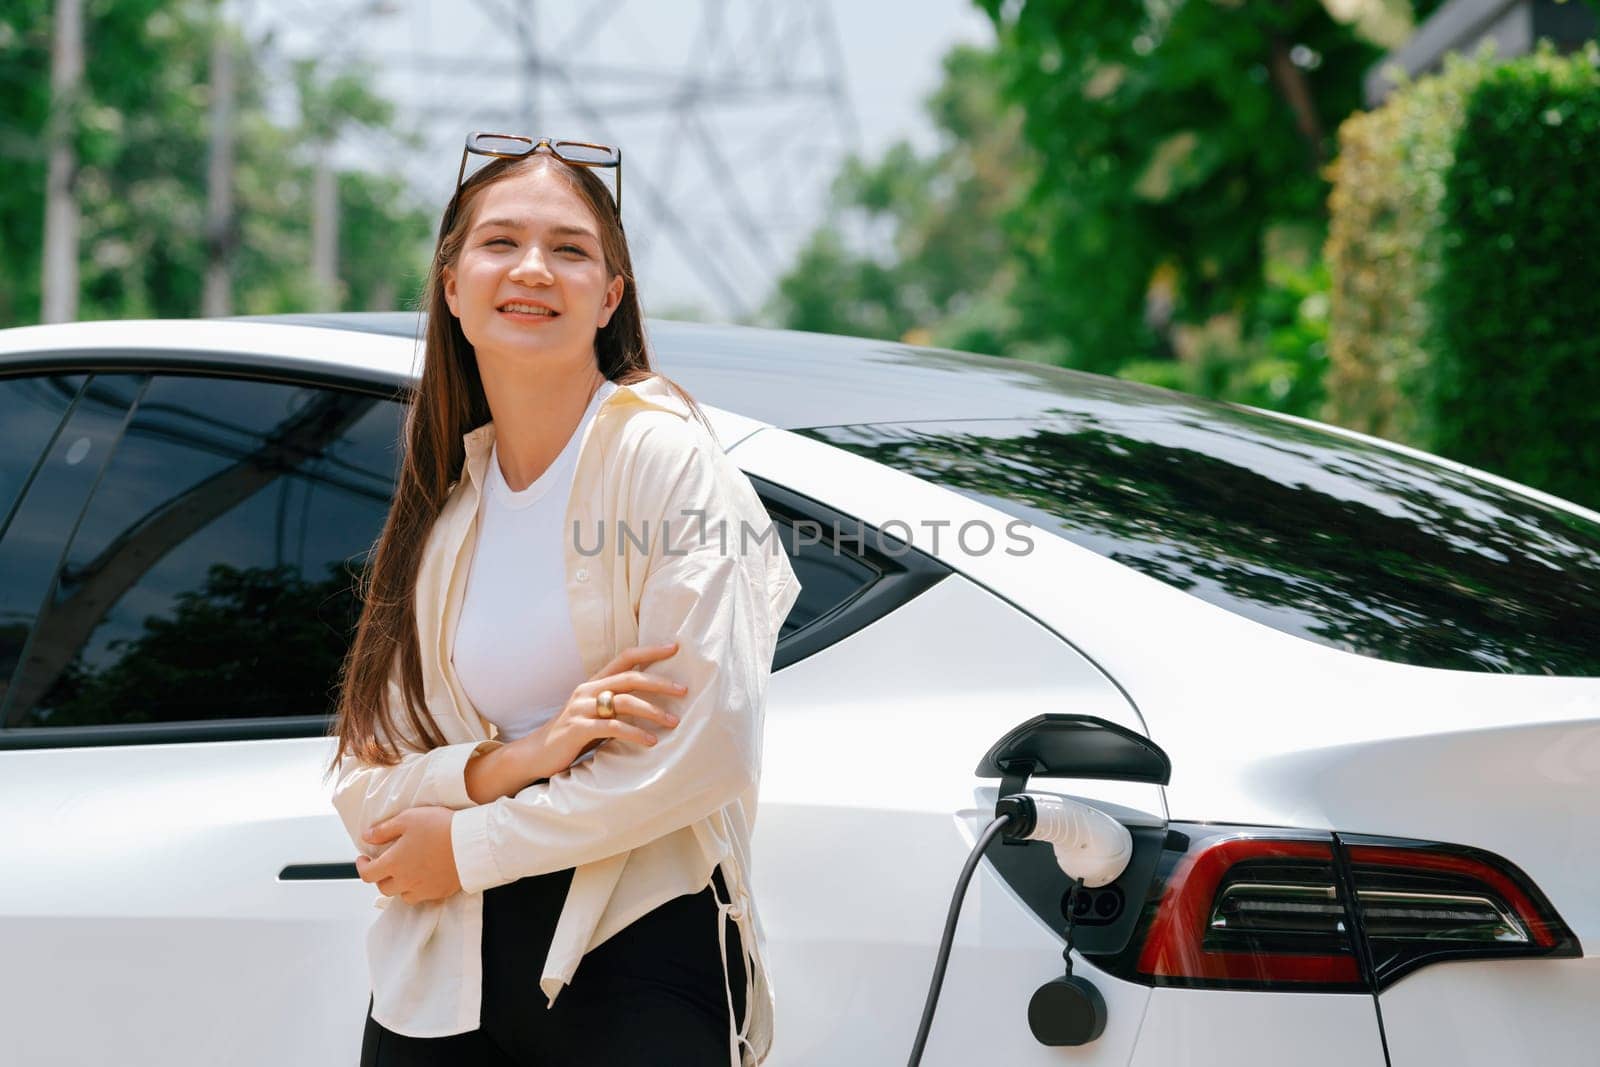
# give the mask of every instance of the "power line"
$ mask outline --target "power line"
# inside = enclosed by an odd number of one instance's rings
[[[630,200],[643,208],[628,219],[636,270],[653,289],[671,284],[730,318],[752,317],[799,246],[796,216],[818,217],[834,161],[857,147],[859,131],[845,82],[842,47],[827,0],[702,0],[674,5],[679,15],[663,30],[658,13],[618,0],[538,4],[536,0],[477,0],[469,5],[419,0],[384,5],[392,18],[371,22],[372,0],[334,0],[301,7],[280,34],[281,50],[363,63],[378,73],[404,124],[420,132],[425,148],[393,160],[413,188],[442,205],[465,131],[475,128],[569,136],[623,145]],[[822,167],[796,166],[791,150],[803,143]],[[629,52],[632,37],[644,42]]]

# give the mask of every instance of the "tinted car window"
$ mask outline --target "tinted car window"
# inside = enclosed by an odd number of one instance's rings
[[[0,551],[0,725],[14,729],[314,717],[332,712],[337,676],[356,619],[355,580],[383,524],[398,467],[399,405],[383,398],[316,387],[178,374],[103,374],[39,379],[12,391],[19,408],[36,407],[28,437],[50,448],[17,483],[23,491]],[[782,662],[801,657],[877,617],[936,579],[939,568],[863,555],[830,536],[839,517],[795,510],[768,504],[804,589],[780,634]]]
[[[985,502],[1194,595],[1283,631],[1345,650],[1404,663],[1467,670],[1588,676],[1600,675],[1600,526],[1579,516],[1420,459],[1242,410],[1220,408],[1214,413],[1149,420],[1082,411],[1024,420],[974,420],[821,428],[807,434]]]
[[[790,560],[801,586],[799,596],[781,625],[772,668],[779,671],[825,649],[900,608],[943,579],[950,568],[893,535],[766,479],[751,477],[772,521],[776,539]]]
[[[846,603],[878,579],[880,572],[827,537],[827,526],[821,526],[823,537],[815,527],[803,526],[798,528],[784,516],[775,514],[773,518],[781,545],[789,557],[801,586],[800,594],[780,629],[779,641],[813,624]]]
[[[395,480],[399,405],[372,396],[299,385],[160,375],[139,394],[75,530],[53,522],[61,568],[39,599],[28,647],[6,693],[5,724],[12,727],[70,726],[317,715],[332,711],[335,679],[355,620],[354,578],[382,525]],[[115,379],[95,377],[89,387],[108,389]],[[31,489],[18,518],[36,509]],[[62,508],[40,502],[40,513]]]
[[[69,408],[45,454],[26,477],[26,491],[19,494],[0,542],[0,687],[0,717],[19,702],[16,683],[25,654],[32,648],[45,655],[45,648],[36,641],[35,624],[45,607],[64,549],[80,521],[83,509],[122,432],[130,405],[147,381],[142,375],[119,375],[77,380],[79,389],[62,382]],[[35,379],[41,395],[51,394],[58,388],[47,379]],[[47,423],[51,414],[37,411],[31,416]]]
[[[0,427],[4,427],[4,448],[0,448],[0,534],[4,531],[25,486],[33,475],[37,461],[84,383],[85,375],[71,376],[44,376],[0,379]]]

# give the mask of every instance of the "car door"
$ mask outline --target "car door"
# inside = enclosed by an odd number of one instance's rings
[[[356,389],[216,374],[189,362],[114,372],[39,372],[0,378],[0,415],[9,439],[0,460],[0,766],[0,946],[0,1063],[237,1064],[321,1063],[355,1059],[367,990],[362,941],[372,890],[353,878],[352,854],[321,779],[336,674],[355,615],[354,577],[380,528],[392,492],[400,411],[389,390]]]

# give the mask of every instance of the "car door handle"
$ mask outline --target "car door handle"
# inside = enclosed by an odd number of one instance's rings
[[[278,877],[279,881],[296,880],[360,879],[356,864],[352,863],[329,863],[291,864],[282,869]]]

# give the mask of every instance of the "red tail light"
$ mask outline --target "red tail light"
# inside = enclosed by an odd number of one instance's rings
[[[1234,836],[1197,841],[1172,870],[1147,928],[1137,963],[1137,972],[1162,984],[1184,984],[1360,990],[1366,988],[1352,942],[1346,906],[1336,873],[1331,842]]]
[[[1581,955],[1578,942],[1534,883],[1511,863],[1490,854],[1458,846],[1393,841],[1342,835],[1378,987],[1385,987],[1424,964],[1440,960]]]
[[[1274,829],[1173,824],[1130,941],[1119,953],[1088,956],[1098,966],[1127,979],[1153,985],[1336,992],[1380,990],[1421,965],[1446,959],[1581,955],[1578,942],[1531,880],[1504,859],[1477,850],[1434,843]],[[1130,899],[1139,900],[1142,886],[1125,886]]]

